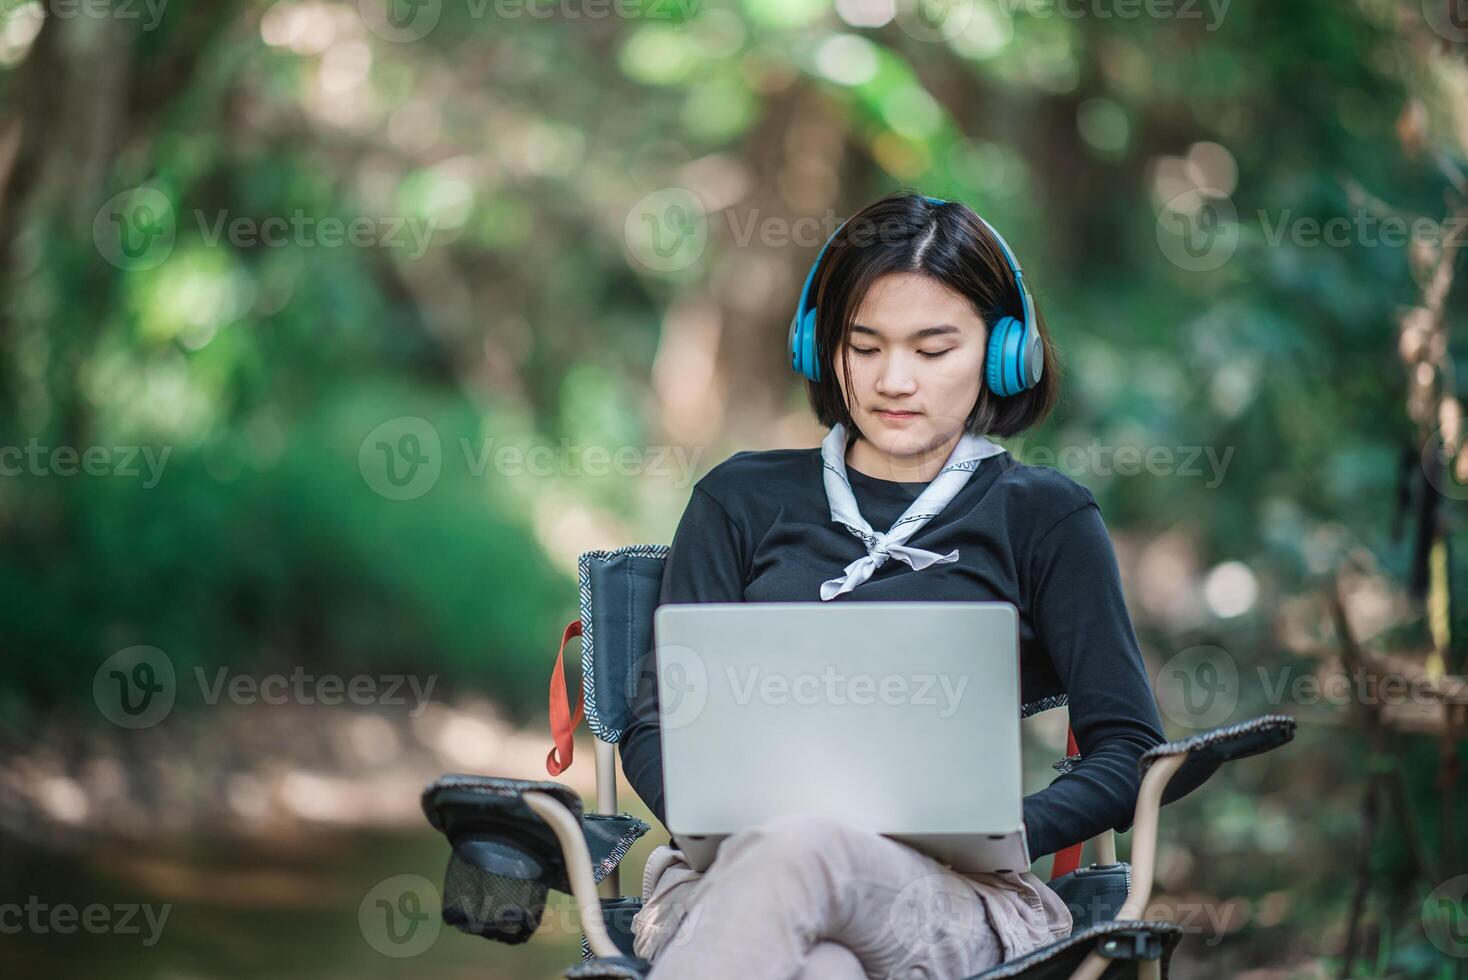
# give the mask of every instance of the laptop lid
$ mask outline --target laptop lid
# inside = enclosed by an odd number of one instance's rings
[[[812,811],[909,842],[964,871],[1028,868],[1023,835],[1017,611],[1006,602],[845,602],[837,603],[719,603],[662,605],[654,612],[667,822],[680,845],[697,837],[716,840],[782,812]]]

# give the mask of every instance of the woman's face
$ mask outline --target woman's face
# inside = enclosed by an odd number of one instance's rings
[[[880,452],[899,457],[929,453],[957,440],[979,395],[988,329],[967,299],[935,279],[916,273],[893,273],[874,281],[855,314],[848,341],[851,377],[841,376],[842,351],[833,357],[846,404],[860,433]],[[912,414],[892,416],[887,411]]]

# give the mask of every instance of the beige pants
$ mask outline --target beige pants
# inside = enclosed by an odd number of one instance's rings
[[[1063,901],[1031,872],[962,875],[898,842],[829,818],[805,814],[782,815],[725,839],[715,862],[705,874],[691,869],[680,850],[662,844],[651,853],[643,876],[644,906],[633,921],[634,953],[654,963],[649,980],[806,980],[962,980],[1070,934],[1073,917]]]

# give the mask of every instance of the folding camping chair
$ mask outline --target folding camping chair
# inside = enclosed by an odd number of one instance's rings
[[[643,903],[640,895],[622,896],[617,865],[633,843],[650,829],[645,821],[616,812],[616,745],[629,723],[642,659],[653,649],[653,622],[668,545],[641,545],[581,554],[579,562],[580,618],[566,627],[553,671],[550,698],[555,745],[546,761],[550,774],[556,775],[572,762],[571,733],[583,712],[595,737],[597,813],[584,813],[578,793],[556,782],[447,774],[426,788],[422,801],[427,820],[452,843],[443,892],[443,920],[466,932],[508,943],[523,943],[538,927],[550,887],[574,896],[583,933],[583,960],[564,972],[565,978],[641,980],[652,965],[633,955],[631,920]],[[969,980],[1016,978],[1031,980],[1165,979],[1183,929],[1173,922],[1142,920],[1152,889],[1160,805],[1182,798],[1204,782],[1223,762],[1264,752],[1290,741],[1296,725],[1292,717],[1274,714],[1156,746],[1140,759],[1143,775],[1132,828],[1132,864],[1117,862],[1112,830],[1093,839],[1095,863],[1080,868],[1081,842],[1056,855],[1049,884],[1072,909],[1073,932],[1065,939],[999,965]],[[566,643],[578,634],[582,641],[583,685],[573,714],[564,682],[563,656]],[[1053,692],[1022,706],[1022,718],[1066,703],[1064,692]],[[1080,758],[1071,732],[1067,757],[1055,766],[1064,773]]]

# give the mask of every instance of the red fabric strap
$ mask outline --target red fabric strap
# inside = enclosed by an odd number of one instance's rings
[[[1083,842],[1078,842],[1056,853],[1053,859],[1051,881],[1078,868],[1082,857]],[[1079,749],[1073,732],[1068,725],[1066,756],[1079,754]]]
[[[551,776],[557,776],[571,765],[573,758],[573,733],[584,717],[583,693],[579,685],[576,694],[574,712],[570,706],[566,687],[563,657],[565,647],[571,638],[581,636],[583,623],[578,619],[568,624],[563,633],[560,648],[557,653],[549,688],[549,705],[550,725],[555,745],[548,753],[546,767]]]

